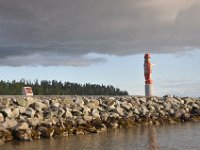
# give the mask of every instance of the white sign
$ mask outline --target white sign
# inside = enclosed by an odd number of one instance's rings
[[[31,87],[23,87],[22,90],[22,95],[31,96],[33,96],[33,92]]]

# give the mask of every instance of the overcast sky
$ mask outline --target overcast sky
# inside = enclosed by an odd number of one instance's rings
[[[177,58],[181,62],[186,57],[191,58],[191,55],[199,55],[200,41],[200,1],[198,0],[100,0],[0,0],[0,64],[2,72],[9,68],[9,71],[19,70],[26,73],[27,66],[32,69],[47,69],[46,72],[50,71],[49,67],[54,67],[55,72],[48,78],[56,78],[60,80],[68,80],[63,77],[59,78],[56,74],[56,69],[61,68],[71,72],[70,68],[80,72],[87,68],[91,71],[94,66],[97,69],[107,67],[116,60],[126,62],[127,69],[134,69],[129,65],[131,64],[130,57],[133,62],[138,59],[143,63],[143,54],[149,52],[158,57],[170,57],[169,59]],[[99,75],[96,82],[105,83],[110,83],[111,78],[104,79]],[[21,78],[13,73],[12,77],[6,78],[8,74],[0,78],[4,79]],[[33,76],[21,73],[21,77],[25,76],[31,76],[30,79],[38,78],[38,75]],[[115,62],[110,70],[114,68],[122,69]],[[131,91],[129,85],[124,84],[122,87]],[[81,81],[81,77],[72,81]],[[120,85],[116,81],[111,84]],[[125,83],[125,80],[120,80],[118,82]],[[120,79],[122,79],[126,76],[121,75]],[[45,74],[40,78],[46,78]],[[194,58],[192,62],[196,62]],[[190,80],[190,76],[186,77]],[[198,76],[196,80],[200,80]]]

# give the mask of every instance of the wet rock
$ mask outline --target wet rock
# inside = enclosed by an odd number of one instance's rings
[[[20,130],[14,131],[14,137],[19,140],[25,141],[30,140],[28,141],[32,140],[31,131],[32,130],[28,129],[26,130]]]
[[[0,123],[4,122],[4,117],[2,113],[0,113]]]
[[[6,129],[1,125],[0,126],[0,140],[3,142],[7,142],[13,140],[12,132]]]
[[[43,127],[39,127],[38,130],[40,133],[41,137],[48,138],[49,138],[53,137],[55,130],[51,128]]]

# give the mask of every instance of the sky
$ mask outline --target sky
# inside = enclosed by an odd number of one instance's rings
[[[136,0],[49,0],[36,0],[32,1],[22,0],[0,0],[0,79],[5,80],[19,80],[23,78],[34,81],[36,79],[40,80],[45,79],[49,80],[53,79],[80,83],[108,84],[115,86],[123,90],[127,90],[132,95],[144,95],[144,85],[143,66],[145,53],[151,53],[152,57],[152,62],[157,64],[153,69],[154,91],[155,95],[161,96],[167,94],[182,96],[190,96],[199,97],[200,81],[200,69],[198,69],[200,53],[200,20],[199,16],[200,12],[200,1],[198,0]]]

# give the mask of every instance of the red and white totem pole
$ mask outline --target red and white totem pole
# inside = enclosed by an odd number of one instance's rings
[[[145,85],[145,96],[149,97],[152,96],[153,96],[153,81],[151,77],[152,75],[152,65],[150,61],[151,56],[149,55],[151,54],[145,54],[144,57],[144,69]]]

